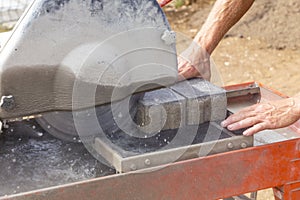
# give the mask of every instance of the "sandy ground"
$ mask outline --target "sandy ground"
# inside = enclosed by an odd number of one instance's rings
[[[228,85],[250,81],[257,81],[290,96],[300,92],[300,33],[300,4],[299,0],[279,0],[275,1],[269,0],[261,0],[255,2],[251,9],[233,29],[226,35],[212,55],[212,57],[216,65],[218,75],[220,75],[224,85]],[[214,2],[210,0],[196,0],[196,2],[189,6],[183,6],[176,10],[172,5],[165,8],[166,13],[172,27],[175,31],[185,35],[186,39],[185,44],[194,37],[206,18]],[[269,200],[274,199],[271,188],[268,190],[258,192],[258,200]],[[179,51],[183,48],[179,47]]]

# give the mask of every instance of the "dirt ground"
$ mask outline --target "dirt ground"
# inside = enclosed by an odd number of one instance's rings
[[[299,71],[300,63],[300,4],[299,0],[279,0],[275,1],[269,0],[260,0],[255,2],[248,12],[232,30],[226,35],[212,55],[213,59],[225,85],[238,83],[255,80],[263,83],[287,95],[293,95],[300,91],[300,75]],[[206,18],[214,2],[210,0],[197,0],[190,6],[183,6],[177,9],[172,6],[165,7],[165,11],[172,27],[175,31],[183,34],[190,39],[196,34]]]
[[[260,0],[255,2],[248,12],[232,30],[226,35],[212,55],[212,58],[216,65],[217,70],[223,81],[224,85],[228,85],[250,81],[258,81],[283,93],[290,96],[300,92],[300,4],[299,0]],[[211,0],[194,0],[193,5],[182,6],[176,9],[173,5],[164,8],[172,28],[176,31],[186,36],[190,42],[204,22],[214,2]],[[265,190],[258,193],[258,199],[263,200],[269,200],[273,199],[272,190]]]

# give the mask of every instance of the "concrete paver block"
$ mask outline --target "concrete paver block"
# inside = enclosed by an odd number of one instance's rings
[[[164,89],[155,90],[150,92],[146,92],[143,99],[139,102],[136,120],[138,125],[140,126],[141,130],[147,133],[156,133],[162,130],[171,129],[175,129],[185,125],[185,120],[186,122],[185,115],[186,111],[185,110],[186,105],[185,98],[168,88],[162,88]]]
[[[138,106],[138,110],[136,120],[142,131],[146,133],[156,133],[161,130],[174,129],[187,125],[198,125],[210,121],[218,121],[226,119],[227,105],[226,90],[216,86],[209,82],[199,78],[189,80],[180,82],[167,88],[146,92],[142,100],[139,101]]]
[[[187,125],[195,125],[200,124],[204,122],[204,116],[205,102],[209,100],[207,99],[207,95],[203,92],[194,88],[190,83],[190,81],[182,81],[170,87],[171,89],[180,94],[186,98],[186,111]]]
[[[222,88],[216,86],[208,81],[201,79],[193,79],[189,82],[192,86],[192,87],[205,93],[208,95],[207,101],[205,102],[204,117],[204,121],[216,121],[223,120],[226,118],[227,106],[227,102],[226,91]]]
[[[226,115],[227,107],[227,103],[226,92],[223,88],[218,87],[207,81],[199,78],[195,78],[190,80],[181,82],[170,87],[177,92],[183,96],[187,98],[187,124],[191,125],[200,124],[209,121],[217,121],[225,119]]]

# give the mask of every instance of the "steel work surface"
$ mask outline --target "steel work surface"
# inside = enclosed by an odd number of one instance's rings
[[[106,161],[99,162],[91,156],[82,144],[72,143],[78,139],[73,136],[73,142],[64,142],[49,135],[33,120],[28,121],[14,122],[9,124],[1,138],[0,161],[1,170],[0,175],[0,196],[15,194],[84,180],[114,174],[115,170],[105,165]],[[173,162],[179,160],[183,160],[197,157],[209,154],[213,154],[253,146],[253,139],[238,135],[241,133],[233,134],[226,130],[216,123],[213,122],[204,124],[200,127],[191,125],[188,129],[182,128],[181,131],[175,130],[165,130],[151,137],[145,138],[140,138],[130,137],[129,135],[116,132],[104,136],[120,150],[112,153],[112,155],[120,154],[120,156],[114,157],[105,157],[118,171],[127,172],[132,170],[132,164],[136,165],[135,170],[156,166]],[[101,156],[111,152],[100,151]],[[44,128],[49,129],[50,125]]]
[[[100,154],[119,172],[127,172],[163,165],[181,160],[185,160],[198,157],[245,148],[253,146],[253,137],[246,137],[241,135],[241,132],[231,132],[223,128],[217,122],[211,122],[209,123],[205,123],[198,126],[187,126],[179,130],[175,129],[162,131],[152,137],[146,138],[140,138],[132,137],[122,132],[117,134],[115,133],[108,141],[107,137],[96,138],[95,143],[95,150]]]
[[[33,120],[10,123],[1,138],[0,161],[1,170],[0,175],[0,196],[10,195],[79,181],[114,174],[115,170],[105,165],[106,161],[99,162],[88,153],[82,144],[61,141],[49,135]],[[110,157],[104,156],[118,171],[127,172],[132,170],[132,164],[136,165],[135,170],[141,169],[193,158],[205,155],[218,153],[253,146],[253,139],[250,137],[243,137],[238,132],[234,134],[228,131],[215,122],[211,122],[198,126],[191,126],[177,130],[165,130],[151,137],[145,138],[137,138],[117,132],[103,137],[110,138],[109,142],[114,143],[119,151],[113,152],[112,155],[120,154],[120,156],[114,157]],[[101,156],[111,152],[100,151]],[[75,136],[73,142],[78,140]]]
[[[253,147],[209,156],[182,161],[138,171],[108,176],[100,178],[95,178],[79,182],[19,194],[0,198],[1,199],[99,199],[205,199],[215,199],[227,197],[258,190],[266,188],[277,187],[276,192],[278,199],[283,196],[285,200],[295,199],[299,199],[300,165],[300,140],[288,138],[289,133],[283,136],[286,138],[283,142],[275,142],[257,147]],[[262,88],[262,100],[270,98],[274,98],[273,93],[266,89]],[[290,133],[299,138],[300,133],[296,126],[288,128]],[[246,95],[248,99],[254,96]]]
[[[21,122],[16,122],[10,125],[9,129],[0,139],[0,164],[1,168],[0,177],[0,197],[15,194],[86,180],[91,180],[97,177],[108,176],[116,173],[114,169],[109,167],[93,158],[81,143],[65,142],[51,136],[41,130],[36,123],[30,121],[26,126]],[[190,142],[181,137],[179,143],[175,148],[167,145],[171,141],[177,132],[168,131],[162,132],[158,140],[151,138],[139,140],[121,135],[111,141],[117,143],[122,151],[117,151],[121,156],[119,161],[117,157],[113,157],[115,163],[119,162],[123,165],[120,171],[131,171],[130,166],[133,164],[137,165],[137,169],[141,169],[145,167],[151,167],[173,162],[177,160],[184,160],[201,156],[199,153],[212,154],[239,149],[243,141],[248,146],[253,146],[253,138],[247,138],[239,135],[235,135],[225,130],[221,131],[221,127],[216,124],[211,126],[210,131],[207,131],[209,123],[204,126],[200,127],[192,145],[185,146],[185,141]],[[149,160],[150,163],[144,166],[145,160]],[[120,144],[120,139],[127,141]],[[233,147],[228,148],[229,142]],[[132,148],[137,145],[140,148]],[[189,132],[184,132],[184,134],[189,134]]]
[[[115,174],[115,169],[108,167],[95,159],[85,148],[82,144],[70,142],[64,142],[38,130],[29,136],[26,132],[25,127],[18,124],[10,127],[8,132],[0,138],[0,196],[10,195],[64,184]],[[20,133],[25,134],[22,136],[16,134]],[[37,125],[31,124],[34,126],[38,129]]]
[[[244,149],[210,156],[176,163],[151,169],[147,171],[140,171],[100,178],[67,185],[60,187],[55,187],[13,196],[0,198],[1,200],[6,199],[26,200],[31,199],[70,199],[77,200],[87,199],[91,200],[102,199],[150,199],[201,199],[208,200],[221,198],[240,194],[261,189],[285,185],[285,200],[292,200],[298,199],[299,195],[300,167],[300,139],[295,139],[288,141]],[[298,198],[289,198],[290,194]],[[290,190],[286,190],[289,186]]]

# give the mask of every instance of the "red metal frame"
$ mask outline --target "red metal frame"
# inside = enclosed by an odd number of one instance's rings
[[[166,5],[172,1],[173,0],[157,0],[160,6],[162,7]]]
[[[95,179],[94,180],[71,184],[61,187],[52,188],[15,196],[2,199],[14,199],[18,200],[39,199],[67,199],[78,200],[87,199],[91,200],[106,199],[120,199],[124,200],[141,199],[145,200],[148,199],[196,199],[206,200],[217,199],[241,194],[262,189],[276,187],[280,186],[282,191],[278,192],[277,196],[282,197],[276,199],[293,200],[297,200],[300,194],[300,139],[296,139],[257,147],[255,147],[199,158],[170,164],[165,166],[152,169],[152,171],[136,172]]]

